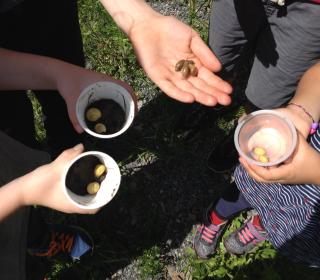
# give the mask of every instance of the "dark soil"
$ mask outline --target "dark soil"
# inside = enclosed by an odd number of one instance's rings
[[[94,175],[94,170],[96,165],[102,164],[100,160],[95,156],[90,155],[83,157],[76,161],[70,168],[67,174],[66,179],[66,185],[70,190],[76,194],[81,195],[88,195],[87,189],[87,185],[92,182],[96,181],[100,183],[102,178],[98,180]]]
[[[87,110],[91,108],[96,108],[100,110],[102,114],[101,118],[100,118],[95,122],[93,122],[86,120],[87,125],[92,131],[96,131],[95,130],[94,128],[97,123],[101,123],[105,125],[106,129],[106,132],[101,134],[112,134],[118,132],[123,127],[125,120],[125,113],[119,104],[114,101],[110,99],[103,99],[94,102],[90,104],[87,108]]]

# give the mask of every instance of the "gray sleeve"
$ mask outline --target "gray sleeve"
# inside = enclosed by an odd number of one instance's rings
[[[1,279],[12,280],[25,280],[25,265],[26,247],[27,227],[28,223],[29,207],[24,207],[10,216],[4,221],[0,223],[0,271]],[[50,160],[49,154],[43,152],[31,149],[9,137],[0,131],[0,186],[1,186],[12,180],[29,172],[39,166],[48,163]]]

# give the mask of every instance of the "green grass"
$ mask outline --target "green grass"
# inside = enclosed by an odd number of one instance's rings
[[[75,279],[98,280],[103,279],[132,262],[136,260],[141,279],[161,279],[165,273],[166,264],[172,264],[172,260],[164,256],[168,249],[163,243],[173,234],[164,232],[164,228],[173,229],[172,224],[176,223],[175,211],[180,199],[184,199],[182,217],[189,214],[188,202],[196,201],[197,216],[201,216],[201,203],[206,204],[207,195],[192,200],[192,196],[200,196],[196,187],[204,183],[201,178],[210,178],[215,182],[223,179],[209,173],[205,167],[205,156],[219,136],[229,130],[234,120],[242,111],[238,108],[223,117],[197,104],[185,105],[171,100],[161,95],[158,89],[146,76],[138,64],[129,41],[114,23],[112,19],[96,0],[79,0],[80,21],[83,35],[85,53],[88,67],[126,81],[134,88],[140,100],[151,98],[141,93],[141,87],[149,87],[154,94],[148,105],[140,111],[135,130],[128,133],[127,137],[120,137],[117,141],[98,144],[97,148],[115,155],[122,172],[122,182],[120,192],[115,200],[98,214],[94,216],[64,215],[53,211],[45,213],[50,221],[72,224],[78,224],[88,229],[95,239],[96,247],[93,255],[79,263],[74,263],[59,261],[51,263],[51,270],[47,279],[72,279],[67,277],[63,278],[64,271],[71,269],[77,275]],[[198,260],[192,248],[187,248],[183,257],[174,264],[185,272],[189,272],[194,279],[273,279],[302,279],[307,280],[320,279],[319,273],[314,270],[296,265],[280,257],[268,243],[263,243],[255,252],[239,257],[229,255],[221,244],[215,257],[208,260]],[[208,22],[198,17],[199,9],[209,9],[211,0],[172,0],[189,6],[189,22],[201,35],[205,41],[207,37]],[[198,185],[191,187],[191,192],[187,192],[179,182],[187,183],[181,178],[190,176]],[[182,224],[176,235],[180,242],[193,229]],[[240,215],[231,225],[226,234],[239,227],[244,218]],[[126,168],[125,165],[134,161],[142,164],[135,170]],[[159,190],[168,183],[168,190]],[[174,188],[173,194],[163,195],[169,192]],[[172,176],[169,182],[165,178]],[[38,130],[42,130],[40,122]],[[203,187],[204,192],[209,188]]]
[[[139,258],[138,263],[140,274],[141,279],[146,279],[155,277],[164,270],[165,265],[161,258],[161,250],[158,246],[154,246],[154,247],[144,251],[141,257]]]

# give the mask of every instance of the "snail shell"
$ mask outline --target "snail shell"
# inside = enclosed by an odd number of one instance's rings
[[[100,187],[100,184],[97,182],[92,182],[88,184],[87,187],[87,192],[90,194],[95,194],[99,191]]]
[[[180,60],[176,63],[175,67],[175,71],[181,71],[182,68],[185,62],[185,60]]]
[[[107,129],[106,131],[106,127],[105,125],[101,123],[97,123],[94,127],[94,131],[97,133],[103,134],[101,133],[106,133]]]
[[[92,122],[97,121],[100,117],[101,119],[102,114],[100,110],[98,108],[92,107],[93,108],[89,108],[86,112],[86,118],[87,120]]]

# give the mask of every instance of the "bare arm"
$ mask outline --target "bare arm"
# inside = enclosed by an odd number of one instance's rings
[[[320,63],[312,67],[305,73],[300,81],[297,89],[295,95],[290,102],[300,105],[308,111],[314,120],[315,122],[319,122],[320,116]],[[310,117],[300,108],[294,105],[290,105],[286,108],[300,119],[294,119],[295,124],[300,131],[305,137],[308,135],[312,121]]]
[[[100,1],[112,17],[118,26],[129,36],[132,28],[137,23],[141,21],[150,20],[154,17],[162,16],[155,11],[143,0],[100,0]]]
[[[86,210],[78,208],[69,202],[62,190],[62,175],[66,167],[70,162],[73,159],[83,151],[83,145],[78,145],[73,148],[64,151],[56,160],[49,164],[44,165],[36,169],[31,172],[12,181],[0,188],[0,221],[2,220],[21,207],[35,204],[55,209],[67,213],[81,213],[92,214],[98,211],[98,209],[92,210]]]
[[[218,103],[224,105],[229,105],[231,101],[230,95],[232,88],[229,84],[213,73],[220,70],[221,64],[209,48],[200,37],[198,33],[189,26],[178,20],[174,17],[164,16],[155,11],[143,0],[100,0],[100,1],[118,25],[129,37],[134,47],[137,58],[148,76],[158,85],[161,90],[169,96],[182,102],[191,103],[195,101],[210,106],[214,106]],[[182,59],[189,59],[194,61],[199,71],[197,77],[182,78],[181,73],[175,71],[175,64]]]
[[[46,89],[53,89],[58,90],[66,102],[70,119],[75,129],[79,133],[83,131],[76,117],[75,106],[77,99],[83,89],[93,83],[100,81],[111,81],[124,87],[134,96],[133,90],[128,84],[104,74],[96,72],[59,60],[48,57],[12,51],[0,48],[0,90],[18,90],[35,89],[39,90]]]
[[[309,133],[312,120],[302,109],[294,105],[290,105],[285,108],[276,109],[290,118],[293,122],[299,132],[298,144],[295,152],[292,158],[283,164],[277,167],[273,167],[268,169],[250,164],[240,157],[240,161],[246,169],[250,175],[250,176],[259,181],[266,182],[277,182],[285,184],[315,184],[320,186],[320,174],[319,170],[320,164],[320,153],[310,146],[306,139]],[[304,75],[300,81],[296,93],[291,102],[303,106],[311,115],[315,122],[319,122],[320,114],[320,64],[318,64],[309,69]]]

